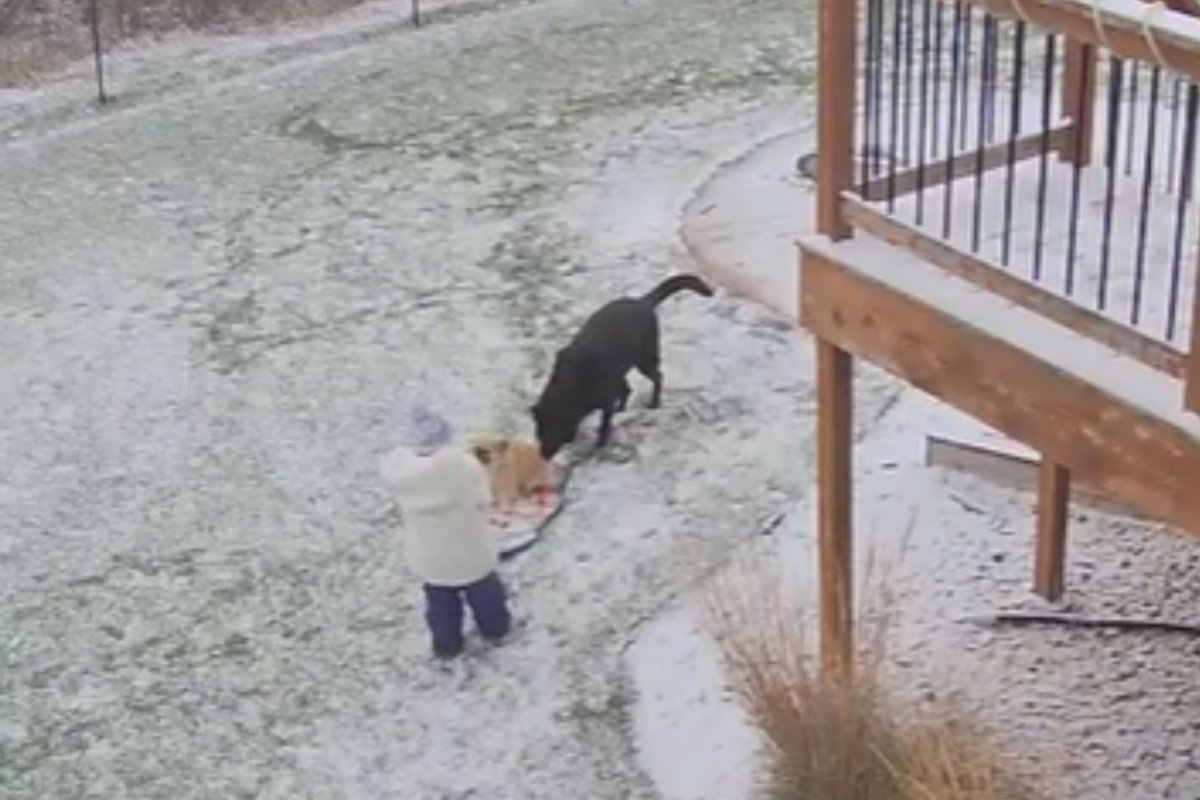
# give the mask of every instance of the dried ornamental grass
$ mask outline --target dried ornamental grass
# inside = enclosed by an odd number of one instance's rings
[[[772,800],[1024,800],[1033,796],[1007,777],[1001,760],[979,729],[946,711],[929,710],[903,715],[889,703],[881,681],[891,620],[888,610],[895,607],[885,578],[866,596],[877,601],[863,609],[862,618],[869,622],[852,682],[834,682],[821,677],[814,638],[803,622],[802,607],[786,588],[787,584],[760,565],[731,570],[713,582],[704,594],[707,628],[715,641],[733,693],[765,741],[769,763],[766,791]]]

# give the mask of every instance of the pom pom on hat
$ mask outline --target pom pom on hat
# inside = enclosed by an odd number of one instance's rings
[[[400,438],[401,444],[412,449],[429,450],[445,446],[453,440],[454,432],[449,422],[422,401],[412,401],[405,404],[402,410]]]

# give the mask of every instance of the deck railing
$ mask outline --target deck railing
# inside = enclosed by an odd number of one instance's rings
[[[1200,20],[1189,11],[1191,0],[1173,0],[1171,7],[1132,0],[862,0],[822,4],[818,198],[818,230],[839,239],[860,231],[914,251],[919,257],[1182,380],[1184,407],[1200,414],[1200,296],[1196,289],[1200,249],[1200,209],[1195,201],[1200,123]],[[832,379],[847,368],[832,351],[820,359]]]

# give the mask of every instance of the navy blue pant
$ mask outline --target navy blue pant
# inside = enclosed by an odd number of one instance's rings
[[[425,584],[426,620],[431,633],[434,653],[440,657],[452,657],[461,653],[464,647],[463,625],[464,619],[464,601],[470,608],[477,627],[484,638],[495,641],[501,639],[509,632],[511,621],[505,588],[494,571],[477,582],[463,587],[448,587]]]

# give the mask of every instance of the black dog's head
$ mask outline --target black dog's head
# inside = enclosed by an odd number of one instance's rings
[[[553,371],[539,399],[530,409],[535,425],[535,433],[542,458],[550,460],[562,447],[575,439],[581,421],[586,414],[575,396],[573,375],[575,358],[565,348],[556,355]]]
[[[546,460],[550,460],[562,447],[575,439],[579,422],[562,414],[562,409],[542,400],[529,409],[535,424],[535,433],[541,456]]]

